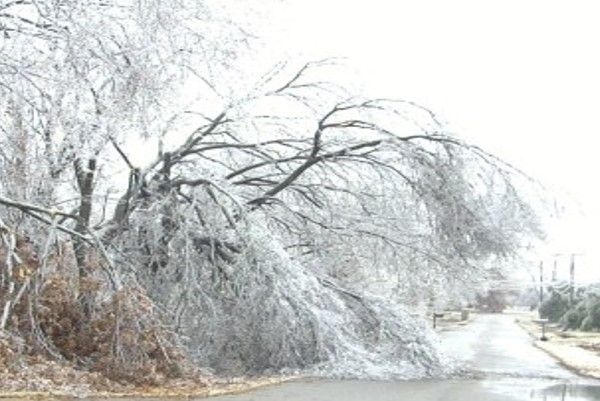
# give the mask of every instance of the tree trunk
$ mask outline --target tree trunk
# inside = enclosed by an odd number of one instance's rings
[[[79,159],[75,163],[75,167],[76,177],[80,194],[80,203],[78,213],[78,220],[75,229],[75,231],[82,235],[86,235],[88,230],[91,217],[92,207],[93,183],[96,166],[96,159],[90,159],[87,164],[87,169],[82,168],[82,163]],[[78,269],[79,293],[78,298],[86,317],[90,317],[93,309],[93,296],[85,286],[85,279],[90,275],[88,259],[89,249],[88,245],[80,238],[75,238],[74,249]]]

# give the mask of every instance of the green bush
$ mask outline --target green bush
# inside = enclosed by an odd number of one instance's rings
[[[553,287],[549,288],[550,296],[547,300],[543,302],[539,309],[539,313],[541,318],[547,319],[552,322],[558,322],[569,309],[569,303],[568,298],[563,295]]]
[[[596,328],[594,324],[593,319],[589,316],[587,316],[583,321],[580,326],[580,330],[583,331],[594,331]]]
[[[579,288],[575,293],[574,305],[569,307],[569,286],[565,283],[560,283],[548,289],[550,296],[539,308],[540,317],[548,319],[552,322],[558,322],[562,325],[564,329],[572,330],[593,331],[600,330],[600,284],[591,285],[586,288]]]
[[[560,322],[563,328],[563,329],[574,330],[578,329],[582,326],[582,322],[586,319],[586,312],[584,308],[571,308],[560,318]]]
[[[584,331],[591,331],[600,330],[600,296],[591,290],[590,292],[586,294],[586,299],[582,303],[585,309],[585,316],[579,328]]]

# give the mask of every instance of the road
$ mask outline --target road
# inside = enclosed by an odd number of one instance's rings
[[[552,358],[532,345],[530,336],[514,323],[514,316],[495,314],[491,315],[478,315],[472,323],[443,333],[443,341],[450,353],[461,359],[465,367],[465,374],[459,378],[448,380],[398,381],[311,381],[287,383],[238,395],[214,397],[211,401],[350,401],[396,401],[409,399],[413,401],[494,400],[508,401],[529,400],[567,400],[571,401],[600,400],[600,382],[580,377],[562,367]]]

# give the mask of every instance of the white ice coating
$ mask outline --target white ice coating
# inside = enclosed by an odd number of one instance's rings
[[[317,276],[300,263],[292,259],[278,240],[259,219],[249,219],[245,236],[246,248],[232,269],[231,281],[218,291],[221,295],[217,297],[210,282],[196,277],[200,285],[186,295],[195,298],[188,306],[181,320],[182,332],[187,339],[186,345],[198,363],[209,367],[219,374],[268,374],[289,373],[347,378],[407,379],[433,377],[450,374],[455,366],[440,350],[439,340],[421,316],[411,313],[407,309],[375,297],[348,291],[329,279]],[[161,289],[168,291],[163,280]]]

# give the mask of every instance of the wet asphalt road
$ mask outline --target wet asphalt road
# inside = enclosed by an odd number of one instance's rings
[[[477,315],[473,323],[443,333],[443,342],[451,354],[463,361],[466,373],[463,377],[450,380],[402,381],[314,381],[287,383],[238,395],[214,397],[212,401],[353,401],[397,401],[401,400],[422,401],[470,401],[567,400],[571,401],[600,400],[600,382],[580,377],[562,367],[552,358],[532,345],[530,336],[514,323],[514,316],[497,314],[493,315]]]

